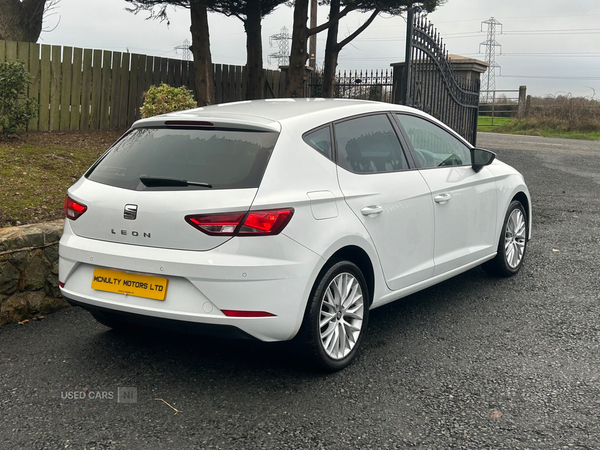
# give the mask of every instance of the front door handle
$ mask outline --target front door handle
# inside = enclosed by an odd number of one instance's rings
[[[451,198],[451,195],[447,193],[443,193],[443,194],[436,195],[434,198],[434,200],[436,203],[443,204],[447,203]]]
[[[376,205],[372,205],[364,207],[361,209],[361,213],[365,216],[373,216],[379,214],[383,211],[383,207]]]

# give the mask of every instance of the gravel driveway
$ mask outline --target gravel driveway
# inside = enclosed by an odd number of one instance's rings
[[[7,449],[382,449],[386,448],[461,449],[600,449],[600,282],[600,142],[562,140],[480,133],[478,145],[498,152],[498,157],[524,172],[534,201],[534,238],[530,243],[524,269],[514,279],[490,279],[479,267],[407,299],[373,310],[364,349],[355,363],[342,372],[326,376],[309,371],[285,345],[267,345],[170,335],[162,332],[136,337],[121,336],[96,323],[88,313],[76,308],[24,325],[10,325],[0,328],[0,448]]]

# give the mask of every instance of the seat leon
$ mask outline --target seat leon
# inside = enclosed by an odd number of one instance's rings
[[[365,335],[370,310],[433,285],[481,264],[488,273],[504,276],[515,275],[522,266],[531,229],[531,199],[522,175],[486,150],[475,148],[446,126],[421,111],[402,106],[358,100],[280,99],[222,104],[138,120],[69,190],[64,204],[66,223],[60,244],[59,277],[61,292],[70,303],[87,308],[100,323],[119,329],[135,323],[220,336],[255,339],[266,342],[294,340],[305,354],[325,370],[339,370],[352,362]]]

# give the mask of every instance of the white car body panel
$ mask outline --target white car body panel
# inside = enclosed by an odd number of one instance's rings
[[[525,183],[523,175],[516,171],[515,169],[499,160],[496,160],[486,168],[493,173],[497,179],[496,187],[498,196],[497,211],[498,217],[503,217],[509,204],[517,194],[522,194],[523,199],[527,203],[526,207],[528,212],[528,239],[532,239],[532,226],[533,218],[531,213],[532,209],[530,193]],[[496,227],[496,238],[499,239],[502,225],[499,220]]]
[[[476,174],[470,166],[450,166],[420,171],[431,191],[431,197],[435,213],[435,249],[434,254],[435,268],[434,275],[439,275],[495,253],[498,242],[494,240],[495,227],[489,225],[497,223],[496,196],[496,183],[492,173],[485,168]],[[444,202],[436,202],[439,195],[449,199]]]
[[[434,212],[430,192],[419,171],[403,171],[378,174],[355,174],[338,167],[338,179],[347,203],[366,229],[374,242],[388,287],[392,290],[401,289],[430,278],[433,274],[434,239],[430,239],[434,234]],[[361,210],[372,205],[383,207],[383,211],[376,215],[364,215]]]
[[[405,111],[428,117],[420,112],[397,105],[351,100],[279,99],[226,104],[173,113],[136,122],[132,128],[164,126],[166,121],[210,122],[219,127],[280,132],[259,187],[242,189],[139,191],[116,188],[83,178],[69,189],[69,196],[89,207],[76,221],[67,219],[59,250],[59,278],[64,296],[84,306],[190,323],[232,326],[262,341],[291,340],[300,329],[309,297],[321,272],[336,255],[360,255],[362,268],[372,287],[371,309],[396,300],[456,275],[494,257],[508,203],[517,195],[524,199],[531,225],[531,202],[522,174],[497,160],[477,173],[468,165],[419,170],[417,166],[405,171],[361,175],[346,171],[302,141],[303,134],[322,125],[352,116],[384,111]],[[280,234],[269,236],[208,236],[184,221],[185,215],[243,211],[258,211],[276,208],[293,208],[293,216]],[[169,284],[166,300],[161,301],[91,289],[93,269],[104,268],[168,278]],[[268,311],[272,317],[229,317],[222,310]],[[123,219],[123,205],[131,203],[139,206],[139,216],[135,221]],[[380,204],[384,212],[373,217],[361,214],[362,207]],[[443,205],[435,201],[436,196],[448,192],[452,199]],[[152,239],[139,236],[139,231],[151,233]]]
[[[74,185],[69,192],[73,199],[93,204],[94,208],[89,210],[76,221],[71,223],[74,233],[87,238],[120,243],[172,249],[205,251],[217,247],[232,238],[229,236],[211,236],[198,232],[182,219],[189,214],[217,213],[231,211],[247,211],[255,198],[257,189],[168,191],[135,191],[104,185],[90,180]],[[136,220],[124,219],[123,209],[125,204],[136,204],[139,210]]]
[[[255,241],[262,238],[233,239],[216,249],[205,252],[182,251],[138,246],[134,249],[129,245],[105,242],[75,236],[67,221],[61,242],[59,265],[60,278],[65,285],[62,289],[64,295],[68,298],[95,306],[168,319],[233,325],[263,341],[287,340],[297,332],[305,303],[303,298],[305,287],[313,276],[313,268],[319,264],[320,256],[282,235],[266,237],[268,242],[261,244]],[[109,268],[169,278],[169,287],[166,300],[162,301],[93,290],[91,286],[92,274],[95,267]],[[263,318],[234,318],[223,315],[222,309],[244,310],[249,309],[269,311],[276,316]]]

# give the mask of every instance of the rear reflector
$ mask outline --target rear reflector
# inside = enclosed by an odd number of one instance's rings
[[[221,310],[225,315],[229,317],[274,317],[275,315],[271,313],[263,311],[255,311],[235,310]]]
[[[87,210],[87,206],[77,202],[72,199],[67,195],[65,199],[64,206],[64,212],[67,219],[75,220],[81,216]]]
[[[291,207],[286,209],[276,210],[252,211],[247,213],[241,212],[218,214],[212,214],[194,215],[186,216],[185,219],[188,223],[206,234],[216,236],[248,236],[275,235],[281,232],[290,220],[294,211]]]

